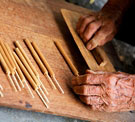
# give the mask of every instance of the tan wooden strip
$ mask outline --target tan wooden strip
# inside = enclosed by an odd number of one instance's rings
[[[79,72],[78,71],[68,56],[64,50],[61,45],[58,41],[56,41],[54,42],[60,52],[69,66],[75,76],[79,76]]]

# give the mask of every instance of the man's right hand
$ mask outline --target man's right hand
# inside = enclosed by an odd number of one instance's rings
[[[78,33],[86,45],[87,49],[90,50],[94,49],[95,47],[104,45],[107,42],[113,39],[113,38],[117,32],[121,21],[121,11],[115,8],[109,7],[107,4],[101,11],[96,13],[94,12],[93,12],[88,15],[87,15],[80,17],[80,18],[77,24],[77,28],[76,28]]]

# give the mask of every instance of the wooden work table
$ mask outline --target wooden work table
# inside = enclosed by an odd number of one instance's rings
[[[24,90],[20,93],[15,93],[11,87],[8,80],[6,76],[0,68],[0,82],[4,89],[4,93],[5,97],[0,99],[0,106],[4,106],[26,110],[39,111],[37,112],[49,113],[57,115],[88,120],[99,121],[107,121],[111,122],[118,121],[126,121],[130,122],[135,121],[135,117],[134,113],[129,112],[117,113],[111,113],[99,112],[91,111],[88,106],[86,106],[80,102],[76,96],[74,95],[69,87],[69,83],[73,75],[72,74],[69,68],[60,54],[54,45],[52,40],[56,40],[60,41],[64,48],[75,65],[82,75],[87,68],[87,66],[78,49],[74,42],[70,33],[68,29],[60,12],[60,8],[64,8],[85,14],[89,13],[89,10],[67,3],[62,0],[4,0],[0,0],[0,39],[7,42],[13,48],[14,46],[12,42],[16,40],[19,40],[21,44],[24,48],[33,64],[36,68],[39,73],[42,80],[46,86],[50,94],[49,97],[50,101],[51,101],[49,110],[48,108],[47,110],[43,104],[35,93],[36,98],[32,99],[28,92],[29,91]],[[46,81],[45,77],[43,76],[38,67],[26,47],[22,41],[25,37],[32,41],[37,41],[39,46],[41,50],[45,55],[48,61],[52,67],[55,73],[57,78],[65,91],[65,95],[62,95],[57,91],[52,90]],[[115,57],[115,53],[106,49],[107,53]],[[115,64],[118,65],[118,63]]]

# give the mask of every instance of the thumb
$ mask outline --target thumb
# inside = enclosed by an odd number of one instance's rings
[[[94,38],[88,42],[86,46],[87,49],[90,50],[91,50],[97,47],[98,45],[98,40],[97,42]]]

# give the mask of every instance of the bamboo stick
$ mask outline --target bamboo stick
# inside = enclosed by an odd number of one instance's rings
[[[3,93],[0,91],[0,97],[4,97]]]
[[[11,84],[12,84],[12,87],[14,88],[15,92],[17,92],[17,89],[10,75],[11,74],[12,69],[9,63],[7,57],[5,56],[4,51],[2,49],[0,45],[0,51],[1,53],[0,53],[0,60],[4,70],[8,77]],[[9,65],[9,67],[8,66]],[[8,65],[7,64],[8,64]],[[10,69],[9,68],[10,68]],[[10,70],[11,70],[11,71]]]
[[[21,89],[15,76],[15,72],[16,68],[7,50],[3,42],[1,41],[0,40],[0,44],[2,48],[3,54],[3,56],[9,68],[15,83],[19,91],[21,91]]]
[[[18,82],[14,74],[11,75],[19,91],[21,91],[21,87],[20,87]]]
[[[3,92],[3,88],[2,85],[0,85],[0,88]]]
[[[10,71],[5,61],[4,60],[4,59],[1,54],[0,52],[0,61],[3,68],[6,74],[10,74]],[[0,49],[0,51],[1,51],[1,50]]]
[[[46,107],[49,108],[49,107],[41,95],[37,89],[36,91],[37,93],[40,98]]]
[[[6,55],[3,50],[1,46],[0,47],[0,51],[2,56],[4,60],[7,65],[7,67],[8,67],[10,72],[14,74],[15,74],[15,73],[12,67],[9,62],[7,57],[6,56]]]
[[[16,93],[17,91],[17,89],[10,75],[9,74],[7,75],[9,80],[13,87]]]
[[[16,67],[15,73],[17,77],[20,82],[20,83],[22,86],[23,89],[24,87],[23,81],[22,81],[24,77],[22,73],[15,60],[12,54],[12,52],[10,48],[6,42],[5,45],[5,46],[9,54],[14,65],[14,67]]]

